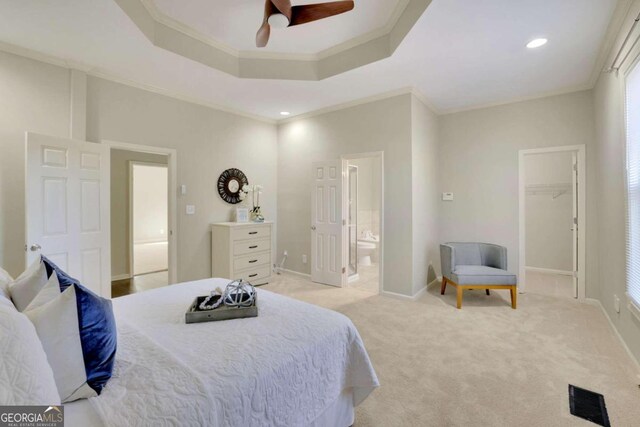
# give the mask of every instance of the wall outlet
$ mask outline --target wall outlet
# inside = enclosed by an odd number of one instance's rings
[[[616,295],[614,295],[614,308],[617,313],[620,313],[620,298]]]
[[[454,199],[454,193],[450,192],[443,192],[442,195],[442,200],[445,201],[453,201]]]
[[[307,255],[305,254],[303,255],[302,256],[302,260],[303,264],[307,264]]]
[[[186,214],[189,215],[194,215],[196,211],[195,205],[186,205]]]

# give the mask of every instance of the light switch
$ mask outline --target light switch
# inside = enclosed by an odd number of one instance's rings
[[[195,205],[186,205],[186,214],[189,215],[194,215],[196,211]]]
[[[446,192],[442,193],[442,200],[445,201],[453,201],[454,199],[454,194],[450,192]]]
[[[185,185],[181,185],[180,189],[181,195],[186,195],[187,193],[187,186]]]

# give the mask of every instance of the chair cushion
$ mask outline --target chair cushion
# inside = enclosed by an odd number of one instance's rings
[[[457,265],[454,271],[453,271],[451,279],[456,283],[460,285],[517,285],[517,276],[507,271],[490,267],[471,265]]]

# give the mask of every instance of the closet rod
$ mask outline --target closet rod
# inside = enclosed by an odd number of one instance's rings
[[[636,39],[631,47],[627,52],[625,56],[618,66],[615,66],[623,51],[630,39],[635,29],[640,21],[640,12],[635,19],[630,29],[621,46],[614,59],[610,68],[605,71],[609,73],[614,71],[618,72],[620,68],[626,61],[631,52],[635,47],[640,39],[640,38],[636,38]]]

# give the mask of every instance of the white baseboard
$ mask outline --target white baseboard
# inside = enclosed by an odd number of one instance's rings
[[[130,279],[131,277],[131,275],[127,274],[122,274],[118,275],[112,276],[111,281],[117,281],[121,280]]]
[[[526,266],[525,269],[527,271],[537,272],[543,274],[551,274],[560,275],[573,276],[573,272],[571,271],[559,270],[543,268]]]
[[[631,351],[610,317],[608,313],[602,304],[600,300],[592,298],[585,298],[584,302],[588,304],[600,307],[600,308],[619,341],[632,361],[635,365],[637,371],[639,372],[638,376],[640,379],[640,362]]]
[[[294,275],[308,279],[310,279],[311,275],[306,273],[297,272],[297,271],[286,269],[281,269],[282,272],[289,274]]]
[[[440,282],[441,278],[438,277],[422,288],[411,296],[383,290],[381,294],[390,298],[399,299],[407,301],[414,301],[418,299],[424,295],[431,286]]]

